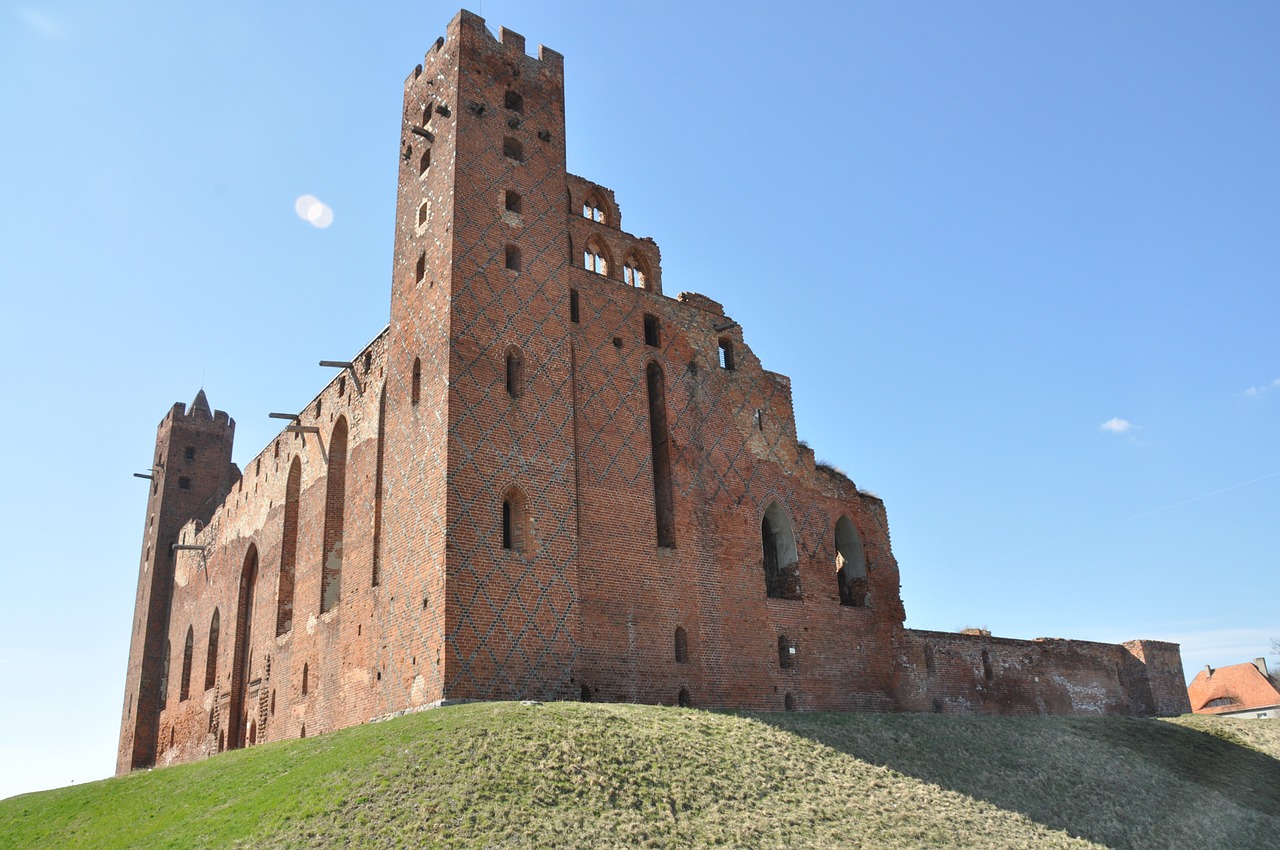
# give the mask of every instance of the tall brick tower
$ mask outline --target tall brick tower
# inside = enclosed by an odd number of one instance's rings
[[[194,518],[205,522],[239,474],[231,461],[235,424],[224,411],[212,412],[202,388],[188,408],[177,402],[158,426],[137,593],[116,772],[121,773],[156,762],[159,714],[165,706],[171,651],[168,635],[175,560],[173,548],[183,525]]]
[[[444,602],[412,625],[435,651],[436,663],[418,666],[427,695],[433,699],[488,696],[568,696],[574,654],[572,577],[576,556],[569,288],[563,284],[570,254],[567,226],[562,56],[544,47],[537,58],[526,55],[524,38],[503,28],[495,40],[479,17],[462,10],[405,84],[391,325],[389,374],[388,449],[412,461],[404,487],[391,489],[384,515],[392,561],[386,575],[404,593]]]

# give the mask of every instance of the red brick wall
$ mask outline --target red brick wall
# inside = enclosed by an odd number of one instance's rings
[[[1117,646],[1069,641],[1030,642],[907,631],[884,505],[837,471],[815,467],[813,451],[797,441],[789,379],[765,369],[719,303],[696,293],[665,296],[657,244],[625,232],[613,191],[565,173],[563,58],[544,47],[533,59],[516,33],[488,34],[481,19],[463,11],[405,84],[390,325],[300,413],[298,424],[319,433],[282,433],[239,473],[230,463],[232,422],[175,409],[160,427],[156,455],[165,465],[151,499],[125,708],[118,770],[199,758],[232,744],[308,735],[454,699],[581,698],[675,704],[683,692],[694,705],[762,709],[1159,713],[1177,710],[1182,668],[1174,645],[1145,642]],[[647,370],[662,371],[674,545],[658,545]],[[848,517],[866,553],[866,606],[842,606],[836,575],[835,525]],[[767,597],[761,523],[773,503],[772,520],[791,529],[795,563],[784,572],[796,598]],[[277,634],[289,470],[299,464],[291,626]],[[320,605],[325,561],[341,519],[341,593],[330,611]],[[210,620],[216,609],[221,624],[214,686],[204,689]],[[178,699],[182,651],[188,627],[195,631],[190,697]],[[243,569],[257,551],[254,603],[241,617]],[[582,250],[591,243],[611,260],[606,275],[583,269]],[[503,546],[503,500],[511,500],[515,548]],[[348,430],[345,464],[331,449],[340,418]],[[623,281],[628,260],[644,271],[644,289]],[[720,340],[733,344],[735,369],[719,367]],[[519,356],[521,378],[509,392],[507,357]],[[198,447],[194,467],[173,459],[185,444]],[[172,541],[204,547],[166,560]],[[604,222],[581,216],[587,198],[599,204]],[[687,658],[675,659],[676,628],[687,634]],[[645,340],[646,315],[658,321],[658,345]],[[176,477],[191,471],[196,488],[178,493]],[[519,268],[507,268],[507,246],[519,248]],[[523,149],[518,160],[503,152],[509,138]],[[520,195],[519,213],[506,209],[507,192]],[[570,290],[578,292],[578,322],[570,317]],[[520,109],[506,108],[507,91],[521,95]],[[170,675],[161,692],[167,638]]]
[[[1123,645],[1048,638],[1026,641],[978,635],[906,630],[899,645],[903,661],[903,674],[900,691],[902,706],[905,710],[1014,715],[1041,714],[1168,715],[1188,712],[1184,687],[1179,701],[1175,684],[1181,680],[1182,670],[1176,644],[1137,640]]]

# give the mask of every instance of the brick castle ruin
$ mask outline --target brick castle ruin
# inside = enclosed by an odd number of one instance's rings
[[[907,629],[884,505],[797,441],[788,377],[765,370],[719,302],[700,294],[665,295],[658,245],[624,231],[613,191],[566,172],[563,57],[544,46],[531,58],[520,35],[504,29],[491,36],[482,19],[463,10],[405,82],[390,321],[242,472],[231,460],[235,422],[199,393],[189,407],[176,403],[159,425],[148,501],[117,765],[117,772],[201,758],[225,749],[314,734],[448,701],[483,699],[599,700],[758,709],[1165,715],[1189,711],[1177,645],[1142,640],[1119,645],[1052,639],[1028,641]]]

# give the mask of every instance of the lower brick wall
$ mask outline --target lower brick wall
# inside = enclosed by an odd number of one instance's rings
[[[1046,638],[1027,641],[980,635],[904,630],[899,655],[902,670],[900,701],[902,710],[1009,715],[1173,715],[1188,711],[1177,644],[1135,640],[1124,645]]]

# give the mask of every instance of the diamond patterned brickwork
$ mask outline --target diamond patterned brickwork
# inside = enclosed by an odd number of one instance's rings
[[[850,485],[821,490],[811,454],[797,446],[787,379],[763,371],[737,331],[737,369],[719,369],[715,327],[729,322],[724,316],[575,268],[571,282],[580,292],[580,322],[575,330],[581,483],[583,636],[582,682],[599,698],[674,703],[682,686],[689,689],[696,703],[775,709],[790,689],[799,700],[840,707],[892,707],[893,658],[870,650],[889,642],[902,623],[895,569],[878,501],[858,495]],[[673,470],[676,529],[674,549],[656,547],[645,367],[653,359],[664,370]],[[799,601],[765,599],[760,519],[769,502],[776,499],[786,509],[796,536],[803,593]],[[841,608],[835,579],[833,523],[843,513],[850,515],[866,543],[876,603],[869,609]],[[804,635],[804,675],[777,669],[778,630]],[[676,663],[672,644],[677,625],[690,635],[689,663]],[[659,318],[659,347],[644,343],[645,314]]]
[[[449,444],[445,695],[450,698],[499,697],[553,698],[570,696],[575,657],[577,556],[570,339],[568,333],[566,276],[563,69],[557,55],[546,52],[540,60],[526,56],[522,40],[506,32],[495,42],[480,28],[463,27],[454,192],[454,252],[450,311]],[[523,545],[518,551],[503,549],[502,501],[509,488],[519,487],[525,507]],[[523,365],[520,385],[507,391],[507,352],[516,352]],[[504,205],[508,190],[520,195],[520,213],[508,214]],[[506,246],[519,248],[519,269],[506,267]],[[520,110],[505,108],[508,91],[520,94]]]

